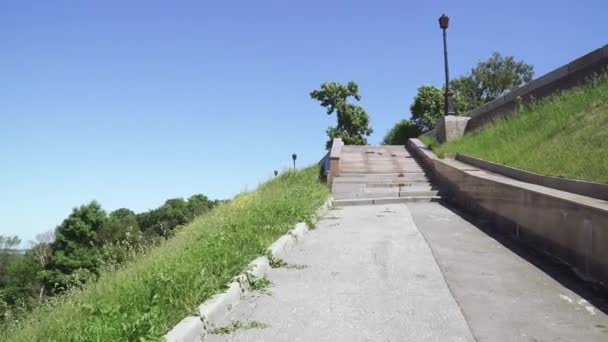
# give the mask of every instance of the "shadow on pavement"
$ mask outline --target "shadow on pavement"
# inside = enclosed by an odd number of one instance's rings
[[[599,284],[586,281],[579,276],[572,268],[556,259],[546,254],[538,252],[529,246],[511,236],[504,233],[495,228],[495,224],[485,219],[480,219],[465,211],[446,201],[442,201],[440,204],[449,210],[457,214],[477,228],[504,246],[542,271],[567,288],[576,293],[604,313],[608,315],[608,288]]]

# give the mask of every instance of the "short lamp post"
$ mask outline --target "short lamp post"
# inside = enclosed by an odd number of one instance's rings
[[[449,17],[444,14],[439,18],[440,29],[441,28],[443,32],[444,63],[445,67],[445,90],[444,95],[445,99],[444,108],[444,116],[451,115],[455,115],[455,113],[452,98],[452,93],[449,87],[449,70],[448,65],[447,42],[447,34],[446,32],[449,25]]]
[[[297,154],[293,153],[295,154],[292,154],[293,164],[293,168],[295,171],[296,167],[296,164]]]

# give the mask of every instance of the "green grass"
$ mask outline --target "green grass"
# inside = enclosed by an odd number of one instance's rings
[[[435,137],[427,136],[420,136],[419,139],[420,140],[429,148],[432,150],[437,149],[435,148],[439,146],[439,144],[436,138]]]
[[[456,141],[431,147],[440,157],[447,153],[460,153],[542,174],[608,183],[608,82],[604,79],[591,85],[579,88],[547,99],[522,111],[519,115],[483,128]]]
[[[199,304],[224,288],[228,281],[243,270],[252,259],[265,253],[266,248],[277,238],[291,229],[295,223],[309,219],[328,196],[328,188],[317,181],[318,167],[310,167],[302,171],[286,173],[262,185],[255,191],[238,195],[229,203],[220,206],[180,230],[176,236],[159,247],[152,249],[122,269],[103,274],[99,280],[89,285],[84,289],[65,296],[48,305],[36,309],[25,321],[0,329],[0,341],[136,341],[157,340],[185,316],[195,314]]]

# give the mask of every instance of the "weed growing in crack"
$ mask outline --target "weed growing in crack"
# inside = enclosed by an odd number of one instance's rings
[[[253,291],[258,290],[260,291],[265,290],[272,285],[272,283],[269,279],[265,277],[261,277],[254,280],[250,282],[250,286]]]
[[[307,225],[310,230],[313,230],[317,228],[316,221],[316,219],[314,218],[308,218],[304,220],[305,224]]]
[[[309,267],[308,265],[296,264],[290,264],[283,260],[284,259],[274,257],[269,253],[268,252],[267,258],[269,259],[269,263],[272,268],[276,268],[297,269],[303,269]]]
[[[238,330],[261,329],[269,328],[268,324],[257,321],[247,321],[249,322],[234,321],[228,325],[212,329],[210,332],[212,334],[231,334]]]
[[[269,265],[272,267],[270,268],[277,268],[285,266],[287,264],[283,259],[274,257],[270,252],[269,254],[268,252],[267,257],[269,261]]]
[[[308,265],[298,264],[287,264],[283,266],[283,268],[290,269],[298,269],[298,270],[307,268],[309,267]]]

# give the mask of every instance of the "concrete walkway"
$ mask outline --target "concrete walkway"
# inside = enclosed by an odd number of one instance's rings
[[[473,337],[460,310],[450,293],[428,246],[414,224],[406,205],[393,204],[389,205],[348,207],[330,211],[316,229],[306,236],[286,260],[293,268],[275,268],[268,275],[273,284],[268,293],[250,297],[233,309],[231,321],[256,322],[270,325],[264,329],[238,330],[228,335],[211,335],[210,341],[458,341],[472,341]]]
[[[209,335],[205,341],[522,341],[608,341],[608,316],[584,299],[453,212],[436,203],[414,203],[348,207],[330,211],[314,230],[301,241],[285,260],[289,265],[271,270],[268,277],[272,283],[268,288],[247,297],[233,309],[225,324],[224,334]],[[233,329],[235,321],[250,329]]]
[[[474,335],[478,341],[608,341],[608,316],[604,313],[607,307],[605,298],[598,297],[585,288],[583,283],[566,269],[499,236],[495,239],[467,221],[457,213],[437,203],[414,203],[408,205],[418,228],[423,234],[428,242],[455,298],[468,321]]]

